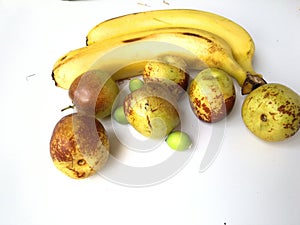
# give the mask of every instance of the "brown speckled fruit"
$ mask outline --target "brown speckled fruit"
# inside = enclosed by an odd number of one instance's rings
[[[86,178],[96,173],[100,168],[104,166],[109,156],[109,141],[104,128],[100,122],[94,118],[75,113],[63,117],[55,126],[50,142],[50,154],[54,164],[59,170],[71,178],[78,179]]]
[[[69,95],[73,102],[78,112],[93,116],[95,115],[99,118],[103,118],[111,114],[112,106],[119,92],[119,88],[117,84],[106,74],[98,70],[92,70],[83,74],[75,79],[72,83],[69,90]]]
[[[225,118],[229,114],[232,109],[234,105],[236,96],[233,82],[231,78],[228,74],[221,70],[214,68],[210,68],[204,70],[200,72],[190,84],[188,92],[189,96],[190,104],[196,116],[201,120],[207,122],[216,122],[221,120]]]
[[[179,98],[187,88],[188,84],[189,76],[186,70],[185,65],[182,59],[177,57],[173,57],[169,56],[170,57],[165,57],[161,59],[162,61],[157,60],[149,61],[145,66],[143,74],[143,78],[145,82],[160,82],[166,86],[171,92]]]
[[[147,83],[142,87],[132,92],[125,98],[124,105],[124,109],[125,115],[128,121],[138,132],[147,137],[154,138],[163,138],[171,132],[180,122],[179,116],[176,105],[176,100],[164,86],[159,83],[155,82],[151,83]]]
[[[300,96],[296,92],[285,86],[280,84],[270,83],[271,84],[266,84],[252,91],[246,98],[242,107],[242,117],[245,124],[252,133],[264,140],[274,142],[284,140],[294,135],[299,130],[300,124]]]

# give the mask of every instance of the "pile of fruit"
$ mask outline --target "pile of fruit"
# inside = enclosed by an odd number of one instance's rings
[[[255,49],[253,40],[247,31],[235,22],[216,14],[197,10],[174,9],[172,10],[159,10],[129,14],[102,22],[91,29],[86,38],[86,46],[68,52],[55,62],[52,73],[56,86],[69,90],[69,95],[77,112],[62,118],[55,126],[50,143],[50,151],[53,161],[57,168],[72,178],[85,178],[95,173],[107,162],[110,147],[106,131],[100,120],[109,116],[122,124],[130,124],[140,133],[149,138],[165,138],[169,146],[176,150],[186,150],[192,144],[188,134],[175,129],[180,125],[178,102],[185,92],[188,96],[190,105],[197,118],[208,123],[215,123],[225,118],[231,111],[235,103],[236,93],[232,77],[241,88],[241,94],[246,95],[242,108],[242,117],[245,124],[253,134],[266,141],[281,141],[294,135],[300,128],[300,96],[289,88],[280,84],[268,83],[253,70],[252,61]],[[130,79],[129,87],[131,91],[120,106],[113,110],[113,105],[120,91],[118,81]],[[196,71],[197,75],[192,78],[191,74]]]

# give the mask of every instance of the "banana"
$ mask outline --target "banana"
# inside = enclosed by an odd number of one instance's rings
[[[209,32],[203,30],[187,28],[169,28],[167,29],[162,29],[157,33],[145,36],[127,35],[125,39],[116,38],[96,43],[70,52],[63,56],[55,63],[52,74],[57,86],[68,89],[75,78],[81,74],[91,69],[99,69],[111,74],[114,80],[120,80],[141,74],[147,61],[166,55],[172,55],[181,57],[186,61],[188,68],[198,70],[208,67],[215,67],[223,70],[235,78],[242,88],[242,93],[246,94],[250,92],[252,88],[247,85],[247,91],[243,91],[243,87],[249,78],[249,73],[238,64],[233,57],[230,46],[221,38]],[[260,80],[259,76],[253,75],[256,79]]]
[[[154,34],[158,33],[160,28],[182,27],[205,30],[223,38],[231,47],[233,56],[238,63],[247,71],[253,75],[255,72],[252,65],[252,61],[255,50],[255,46],[253,40],[247,31],[238,24],[222,16],[210,12],[188,9],[168,9],[166,10],[157,10],[135,13],[122,16],[107,20],[98,24],[89,31],[86,37],[86,42],[88,46],[97,42],[125,35],[129,33],[135,33],[138,35],[139,32],[148,31]]]

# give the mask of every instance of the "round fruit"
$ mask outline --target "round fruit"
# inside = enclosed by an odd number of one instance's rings
[[[148,62],[145,66],[143,74],[143,79],[147,82],[160,82],[166,86],[172,93],[178,97],[187,89],[188,84],[189,76],[184,70],[186,68],[182,68],[176,65],[176,62],[173,60],[178,60],[178,65],[184,65],[181,61],[183,60],[177,57],[176,58],[172,57],[166,58],[167,57],[163,58],[162,57],[162,61],[157,60]],[[170,62],[171,58],[173,61]]]
[[[194,113],[201,120],[207,122],[216,122],[221,120],[225,118],[231,111],[234,105],[236,97],[236,94],[233,82],[230,76],[222,70],[214,68],[210,68],[204,70],[199,73],[191,83],[188,91],[190,103]]]
[[[159,83],[147,83],[142,87],[131,93],[125,98],[124,105],[124,109],[125,115],[128,121],[138,132],[147,137],[156,138],[162,138],[169,134],[180,122],[179,115],[176,106],[175,108],[176,101],[173,97],[168,90],[167,90]]]
[[[166,140],[167,143],[169,147],[173,149],[178,151],[182,151],[187,149],[191,146],[192,142],[190,137],[185,132],[175,131],[169,134]]]
[[[242,117],[245,124],[251,132],[261,139],[272,142],[281,141],[294,135],[299,130],[300,124],[300,96],[295,92],[289,88],[283,85],[274,83],[270,83],[259,87],[251,92],[245,99],[242,108]]]
[[[91,117],[74,113],[75,114],[70,114],[62,118],[55,126],[50,142],[50,152],[54,165],[62,172],[68,176],[75,179],[80,179],[88,177],[96,173],[101,168],[104,166],[109,156],[109,141],[104,128],[100,122],[93,117]]]
[[[114,112],[113,116],[116,121],[121,124],[128,124],[128,122],[125,116],[124,110],[124,106],[123,105],[118,107],[117,107],[115,111]]]
[[[129,83],[129,88],[131,92],[136,90],[140,88],[144,85],[144,82],[141,80],[137,78],[133,78],[135,79],[131,79]]]
[[[75,79],[72,83],[69,90],[69,95],[73,102],[78,112],[93,116],[95,115],[99,118],[103,118],[111,114],[112,106],[119,92],[119,88],[117,84],[106,74],[98,70],[93,70],[85,73]]]

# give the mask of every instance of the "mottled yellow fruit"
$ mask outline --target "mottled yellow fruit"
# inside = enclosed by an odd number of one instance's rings
[[[75,113],[64,117],[56,124],[50,142],[50,152],[54,165],[62,172],[68,176],[75,179],[81,179],[86,178],[96,173],[100,168],[104,166],[109,156],[109,141],[104,128],[100,122],[93,117],[89,117]]]
[[[160,83],[153,82],[151,83],[147,83],[142,87],[131,93],[125,98],[124,105],[124,109],[125,115],[128,121],[138,132],[147,137],[160,139],[164,137],[170,133],[180,122],[179,116],[176,105],[176,101],[169,91],[164,88]]]
[[[270,83],[271,84],[266,84],[252,91],[246,98],[242,107],[242,117],[245,124],[253,134],[262,139],[271,142],[282,141],[294,135],[299,130],[300,124],[300,96],[295,92],[282,84]]]
[[[145,82],[160,82],[166,86],[171,92],[179,98],[187,88],[189,79],[189,75],[186,71],[186,66],[181,58],[171,56],[167,58],[165,57],[161,59],[162,61],[157,60],[149,61],[145,66],[143,74],[143,78]],[[170,62],[171,58],[174,61]]]
[[[189,96],[190,104],[196,116],[201,120],[207,122],[216,122],[221,120],[225,118],[231,111],[234,105],[236,97],[235,87],[231,78],[228,74],[223,71],[219,69],[213,68],[209,68],[200,72],[190,84],[188,92]]]

